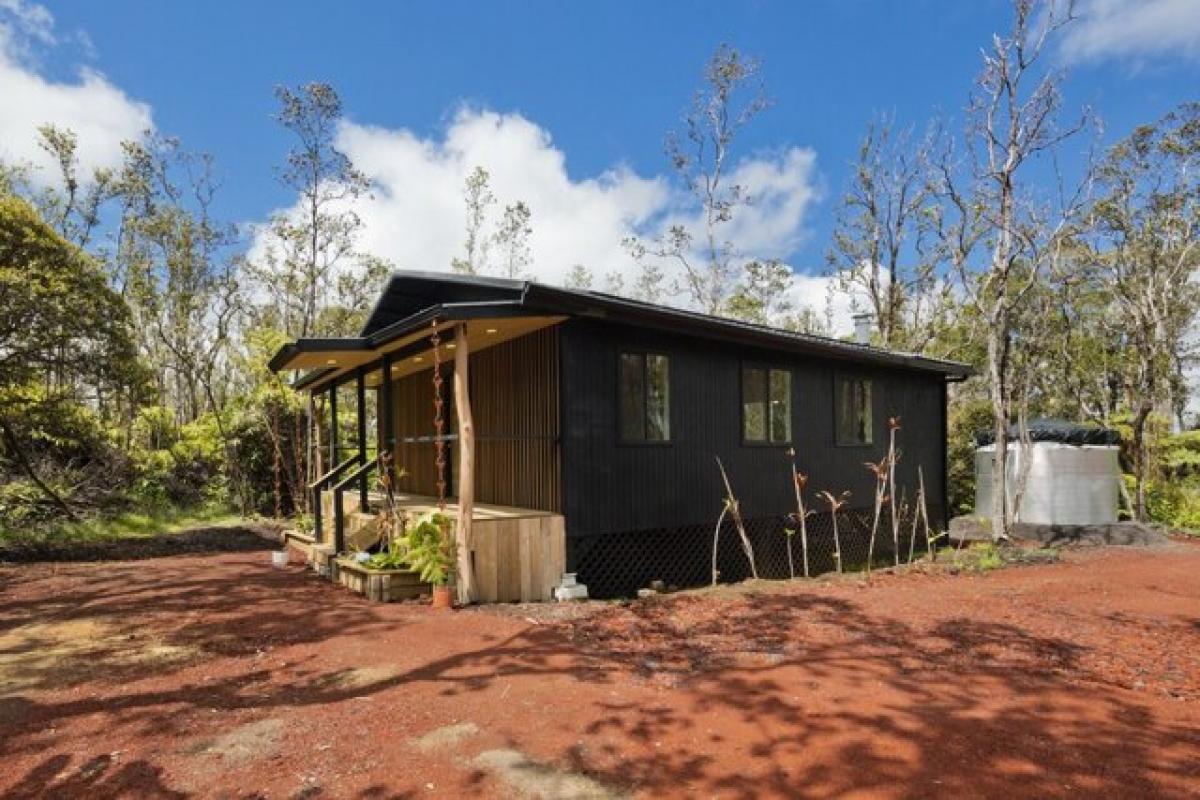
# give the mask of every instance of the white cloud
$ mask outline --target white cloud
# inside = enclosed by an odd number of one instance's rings
[[[534,232],[530,241],[535,275],[543,280],[560,281],[575,263],[583,263],[599,275],[618,268],[628,259],[620,249],[621,238],[659,209],[668,197],[662,181],[642,179],[626,168],[616,168],[594,178],[575,181],[568,175],[564,155],[541,128],[521,116],[464,110],[455,116],[440,141],[416,138],[412,133],[350,124],[343,125],[338,142],[355,164],[378,184],[373,199],[355,206],[365,225],[361,241],[364,250],[388,259],[400,267],[448,271],[451,259],[461,254],[466,212],[462,195],[465,178],[477,164],[491,173],[491,187],[498,201],[492,208],[492,225],[502,212],[503,205],[521,200],[531,206]]]
[[[1078,21],[1064,29],[1062,45],[1063,54],[1068,60],[1077,62],[1098,61],[1110,58],[1139,60],[1171,55],[1200,60],[1200,0],[1086,0],[1080,4]]]
[[[117,166],[121,160],[121,141],[138,138],[153,125],[150,107],[131,98],[101,74],[89,68],[81,68],[76,81],[60,82],[45,77],[35,64],[30,52],[34,44],[52,45],[57,42],[52,15],[43,7],[16,0],[0,0],[0,96],[4,100],[0,112],[0,159],[11,162],[28,162],[37,167],[32,177],[35,182],[51,181],[56,177],[54,163],[38,145],[37,127],[49,123],[72,130],[78,137],[78,156],[82,176],[90,175],[95,168]]]
[[[519,114],[465,108],[455,114],[444,131],[428,139],[407,131],[343,123],[337,142],[357,166],[377,184],[371,200],[361,200],[354,206],[364,223],[359,244],[362,250],[390,260],[400,269],[449,270],[452,257],[461,256],[466,211],[462,195],[465,178],[478,165],[488,170],[496,199],[489,228],[493,228],[505,204],[523,200],[532,211],[531,273],[538,281],[561,283],[574,264],[582,264],[594,274],[599,289],[609,273],[620,273],[630,286],[638,270],[621,243],[633,234],[654,234],[675,221],[695,227],[698,219],[687,210],[687,202],[663,175],[641,176],[626,166],[616,166],[592,177],[574,177],[568,172],[565,155],[546,130]],[[734,166],[730,180],[745,184],[754,196],[754,205],[741,211],[728,232],[749,257],[787,257],[804,235],[805,213],[815,198],[815,154],[809,149],[796,148],[747,159]],[[250,256],[263,252],[260,238]],[[824,294],[814,304],[823,308]]]
[[[56,40],[53,15],[43,6],[23,0],[0,0],[0,11],[11,21],[10,25],[22,35],[45,44],[54,44]]]

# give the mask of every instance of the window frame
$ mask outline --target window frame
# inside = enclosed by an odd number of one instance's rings
[[[616,439],[618,445],[634,447],[672,447],[675,426],[673,408],[675,394],[671,391],[672,379],[671,355],[666,351],[642,347],[618,347],[615,364]],[[636,438],[626,436],[623,413],[622,361],[625,356],[639,356],[642,363],[642,386],[641,409],[643,430],[648,422],[649,376],[649,358],[653,356],[661,357],[665,360],[667,369],[667,400],[666,404],[667,424],[667,437],[662,439]]]
[[[739,435],[742,446],[751,447],[773,447],[784,448],[793,446],[795,438],[793,414],[796,382],[794,370],[790,367],[758,361],[742,361],[739,368]],[[746,438],[746,382],[745,378],[747,370],[759,370],[763,372],[765,380],[764,388],[765,394],[762,401],[765,438],[761,440]],[[780,372],[788,375],[788,437],[784,440],[772,440],[770,408],[771,392],[771,372]]]
[[[837,372],[834,377],[833,390],[833,429],[835,446],[841,448],[869,448],[874,446],[876,430],[876,398],[874,388],[875,381],[873,376],[861,373],[847,372]],[[868,387],[868,408],[870,416],[870,435],[866,441],[845,441],[841,434],[841,385],[846,381],[865,383]]]

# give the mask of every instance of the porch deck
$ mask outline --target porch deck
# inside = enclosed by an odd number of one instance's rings
[[[518,507],[476,502],[472,517],[474,522],[500,520],[510,520],[561,516],[552,512]],[[438,509],[437,498],[416,494],[397,493],[395,497],[398,509],[412,515],[424,514]],[[373,493],[369,499],[372,511],[381,508],[383,503],[383,497]],[[457,499],[447,497],[446,502],[446,513],[452,517],[456,510]]]
[[[485,503],[479,503],[474,506],[472,533],[472,556],[480,600],[484,602],[524,602],[553,600],[553,588],[560,583],[566,566],[565,549],[565,521],[562,515],[546,511]],[[399,507],[410,514],[421,514],[437,509],[437,499],[418,495],[400,495],[397,499]],[[452,516],[456,508],[448,498],[446,512]]]
[[[527,602],[553,600],[553,590],[561,581],[566,565],[564,517],[560,514],[541,510],[477,502],[474,508],[472,558],[481,602]],[[397,511],[415,517],[438,509],[437,498],[416,494],[396,494]],[[369,495],[370,515],[357,512],[358,497],[346,495],[346,514],[351,528],[370,523],[384,502],[381,495]],[[322,547],[309,537],[307,542],[293,540],[293,546],[311,549]],[[455,499],[447,498],[445,511],[450,517],[456,513]],[[325,544],[324,548],[332,552],[332,545]]]

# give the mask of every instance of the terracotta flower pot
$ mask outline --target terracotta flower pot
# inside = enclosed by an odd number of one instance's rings
[[[453,596],[451,587],[446,585],[433,586],[432,593],[432,607],[436,609],[449,609],[453,607]]]

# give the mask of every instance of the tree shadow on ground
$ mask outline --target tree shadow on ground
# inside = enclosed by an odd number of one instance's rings
[[[549,757],[616,786],[660,794],[714,794],[737,797],[839,795],[854,792],[897,797],[978,797],[1103,795],[1109,797],[1184,796],[1200,777],[1200,732],[1156,713],[1152,706],[1085,667],[1086,648],[1065,639],[1035,634],[1017,624],[943,615],[922,624],[879,614],[850,599],[805,590],[718,600],[689,596],[609,608],[581,620],[538,625],[433,659],[395,675],[347,686],[328,668],[297,669],[285,679],[252,665],[234,676],[149,690],[130,689],[116,697],[0,698],[0,755],[51,747],[19,735],[73,717],[113,712],[151,736],[179,735],[177,715],[164,709],[296,709],[432,685],[444,696],[478,695],[478,702],[497,703],[496,688],[507,679],[566,676],[584,687],[627,685],[647,689],[628,702],[587,695],[587,706],[573,708],[567,695],[562,713],[579,716],[582,736],[598,744],[582,749],[574,740]],[[143,576],[121,569],[87,585],[72,613],[78,616],[129,617],[133,626],[146,612],[179,620],[167,641],[195,644],[211,656],[248,655],[265,646],[359,639],[394,632],[405,614],[379,608],[290,570],[203,577],[180,570]],[[35,787],[63,756],[50,754],[20,785]],[[0,629],[17,618],[19,604],[0,604]],[[167,798],[171,796],[153,765],[142,764]]]
[[[185,800],[189,795],[169,788],[163,781],[162,769],[141,759],[122,763],[110,756],[100,756],[89,760],[65,775],[71,763],[71,756],[60,754],[47,758],[27,773],[20,781],[9,788],[5,796],[13,800],[22,800],[46,797],[133,797],[151,800]]]

